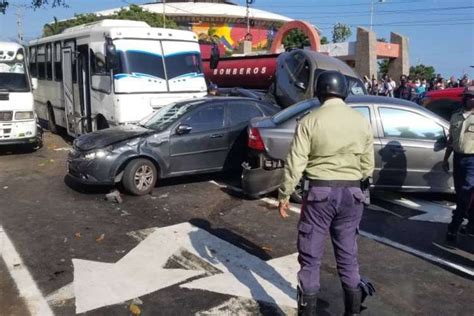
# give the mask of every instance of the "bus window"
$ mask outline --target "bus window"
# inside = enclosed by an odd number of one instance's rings
[[[90,63],[91,71],[92,75],[96,74],[97,75],[101,75],[108,74],[106,67],[105,58],[105,57],[101,52],[93,54],[95,52],[91,49],[89,54],[90,58]]]
[[[29,64],[30,72],[31,76],[36,78],[37,76],[37,72],[36,53],[36,48],[35,46],[31,46],[29,52]]]
[[[46,78],[45,65],[45,49],[44,45],[39,45],[37,49],[37,54],[38,74],[38,79],[44,79]]]
[[[61,50],[61,42],[56,42],[54,45],[54,64],[55,80],[58,81],[62,81],[62,69]]]
[[[48,80],[52,80],[53,78],[52,59],[52,55],[51,44],[47,44],[46,47],[46,77]]]

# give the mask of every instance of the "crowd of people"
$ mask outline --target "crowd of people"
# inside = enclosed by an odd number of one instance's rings
[[[369,94],[383,96],[400,98],[416,102],[422,98],[427,91],[434,90],[440,90],[448,88],[463,87],[471,86],[469,85],[473,84],[466,73],[462,78],[458,79],[454,76],[452,76],[447,80],[442,77],[441,74],[438,74],[430,80],[423,78],[411,78],[410,76],[402,75],[398,83],[391,77],[384,75],[381,80],[377,80],[374,76],[371,80],[366,76],[364,76],[364,83]]]

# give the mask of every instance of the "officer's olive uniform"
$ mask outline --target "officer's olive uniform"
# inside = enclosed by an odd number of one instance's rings
[[[340,99],[329,99],[322,106],[305,117],[298,126],[285,166],[283,182],[279,190],[279,201],[288,199],[304,172],[310,180],[310,187],[304,199],[299,225],[298,248],[301,268],[298,274],[299,283],[303,294],[316,294],[320,289],[319,270],[323,253],[325,236],[330,232],[335,252],[339,274],[344,288],[358,288],[360,278],[357,257],[357,246],[356,239],[357,229],[361,219],[365,197],[360,188],[360,180],[372,175],[374,167],[373,133],[369,122],[358,112],[350,108]]]
[[[453,174],[457,199],[457,205],[456,209],[453,213],[453,217],[450,226],[450,230],[456,230],[461,224],[465,215],[469,220],[469,225],[474,225],[474,202],[472,201],[474,192],[474,113],[461,111],[453,114],[450,123],[450,140],[454,151],[453,168]]]

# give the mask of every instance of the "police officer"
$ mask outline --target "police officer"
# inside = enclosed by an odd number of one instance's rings
[[[465,217],[469,218],[467,226],[462,229],[462,232],[470,235],[474,235],[474,86],[466,87],[463,93],[463,109],[452,116],[450,123],[450,134],[448,142],[448,147],[446,151],[443,166],[446,171],[449,171],[449,157],[454,150],[453,169],[453,173],[455,188],[457,196],[457,204],[456,208],[453,212],[452,221],[448,226],[447,241],[452,242],[456,241],[458,231]]]
[[[322,104],[320,108],[307,115],[298,125],[285,165],[283,181],[279,189],[279,211],[282,218],[288,217],[289,198],[304,172],[309,181],[309,188],[305,195],[298,227],[298,246],[300,269],[298,273],[298,315],[315,315],[316,309],[317,295],[320,288],[320,279],[319,272],[326,236],[330,232],[335,253],[338,271],[344,291],[346,315],[356,315],[360,313],[362,297],[361,282],[357,257],[357,248],[356,235],[363,211],[365,198],[360,186],[361,180],[371,177],[374,167],[373,133],[370,124],[362,115],[345,104],[344,100],[348,94],[348,85],[345,77],[337,71],[325,71],[320,74],[316,82],[316,95]]]

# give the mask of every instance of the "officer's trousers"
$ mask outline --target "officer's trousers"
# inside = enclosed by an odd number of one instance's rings
[[[453,175],[456,193],[457,206],[453,213],[452,221],[450,225],[450,230],[456,230],[462,224],[464,217],[468,218],[470,225],[474,225],[474,200],[473,202],[474,194],[474,155],[467,155],[454,153],[453,166]]]
[[[364,206],[363,204],[365,197],[360,188],[354,187],[324,187],[312,186],[304,199],[298,230],[298,260],[301,266],[298,276],[299,285],[303,293],[309,295],[318,293],[320,286],[320,267],[323,254],[326,235],[330,233],[337,263],[337,268],[343,287],[350,288],[357,288],[360,282],[359,268],[357,258],[357,244],[356,237]]]

